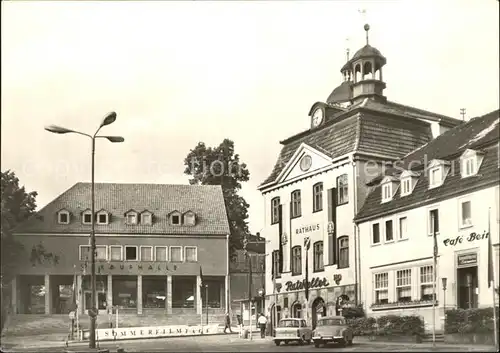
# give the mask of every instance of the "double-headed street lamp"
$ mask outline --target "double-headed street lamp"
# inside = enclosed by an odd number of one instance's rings
[[[96,132],[92,135],[54,125],[48,126],[44,129],[50,132],[60,134],[73,133],[85,136],[90,138],[92,142],[91,169],[91,208],[92,216],[90,240],[91,254],[91,308],[88,313],[90,318],[90,331],[89,348],[94,349],[96,348],[96,319],[98,312],[96,306],[96,273],[95,269],[96,251],[95,226],[95,185],[94,181],[95,169],[95,142],[96,138],[103,138],[108,140],[113,143],[119,143],[124,141],[124,138],[120,136],[97,136],[98,133],[102,127],[112,124],[116,119],[117,114],[115,112],[111,112],[104,118]]]

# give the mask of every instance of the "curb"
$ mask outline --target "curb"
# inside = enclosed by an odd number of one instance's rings
[[[413,342],[396,342],[388,340],[387,341],[379,340],[371,340],[367,337],[360,336],[354,337],[354,342],[365,343],[369,343],[375,345],[411,345],[416,347],[420,347],[424,348],[433,347],[433,342],[423,342],[419,343]],[[459,347],[463,348],[465,347],[469,348],[482,349],[490,349],[495,347],[493,345],[475,344],[463,345],[465,344],[447,343],[442,341],[440,342],[436,342],[436,347],[447,348]]]

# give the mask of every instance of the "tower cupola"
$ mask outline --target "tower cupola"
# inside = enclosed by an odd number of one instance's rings
[[[366,34],[366,45],[357,51],[352,58],[348,60],[346,64],[342,67],[341,71],[346,81],[351,81],[350,79],[352,76],[352,95],[351,99],[353,104],[365,98],[371,98],[385,101],[386,99],[383,95],[383,91],[386,87],[382,77],[382,68],[386,63],[386,58],[381,54],[379,50],[369,45],[369,33],[370,27],[367,23],[364,27]]]

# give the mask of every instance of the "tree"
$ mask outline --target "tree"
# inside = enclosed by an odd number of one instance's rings
[[[199,142],[196,147],[189,152],[184,161],[186,168],[184,173],[193,177],[189,180],[191,185],[221,185],[223,193],[230,230],[230,256],[233,258],[236,249],[241,249],[243,237],[249,233],[248,225],[247,221],[249,204],[238,193],[242,186],[241,183],[249,180],[249,172],[245,163],[241,162],[238,154],[235,154],[234,146],[234,142],[228,139],[224,139],[220,145],[214,148],[206,146],[204,142]]]

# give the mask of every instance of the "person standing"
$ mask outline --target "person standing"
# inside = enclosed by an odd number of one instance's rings
[[[231,322],[229,312],[226,312],[225,319],[225,324],[224,331],[225,335],[227,333],[226,330],[229,329],[229,332],[232,333],[233,333],[231,329]]]
[[[239,337],[241,338],[243,334],[243,325],[242,316],[238,314],[237,316],[237,320],[239,333]]]
[[[260,318],[259,316],[258,323],[260,328],[261,338],[265,338],[265,332],[267,321],[266,315],[265,317],[263,313],[260,313]]]

